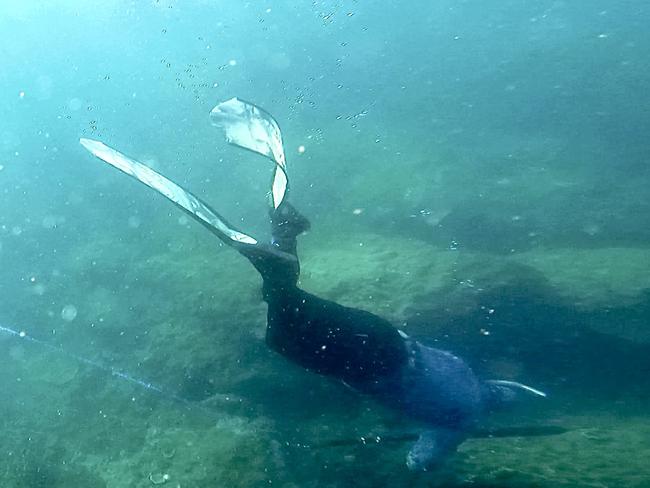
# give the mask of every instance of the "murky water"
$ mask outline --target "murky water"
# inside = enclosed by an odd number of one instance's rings
[[[378,2],[340,1],[251,2],[203,1],[58,0],[47,2],[0,0],[0,208],[0,350],[5,358],[0,376],[1,476],[3,487],[406,486],[649,487],[650,256],[649,113],[645,105],[650,81],[650,7],[639,1]],[[481,429],[521,428],[520,435],[470,436],[440,469],[419,474],[407,471],[405,457],[421,426],[330,379],[305,371],[269,350],[264,343],[266,307],[261,300],[260,279],[248,263],[164,199],[91,157],[78,143],[80,137],[104,141],[186,187],[259,240],[269,239],[266,202],[273,165],[227,144],[208,116],[213,106],[236,95],[270,111],[282,127],[293,203],[311,220],[312,230],[300,239],[301,287],[325,298],[374,312],[423,342],[461,355],[481,378],[500,378],[527,383],[548,393],[547,400],[524,401],[483,420]]]

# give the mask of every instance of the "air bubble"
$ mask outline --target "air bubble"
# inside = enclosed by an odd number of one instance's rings
[[[61,314],[61,318],[66,321],[69,322],[73,321],[76,317],[78,312],[76,307],[73,305],[67,305],[62,309]]]
[[[136,229],[140,227],[141,223],[141,219],[137,216],[132,216],[128,218],[128,226],[131,228]]]
[[[68,109],[71,111],[77,111],[82,108],[83,104],[82,100],[76,97],[71,99],[68,102]]]

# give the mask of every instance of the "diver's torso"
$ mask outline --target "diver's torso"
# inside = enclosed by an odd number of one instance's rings
[[[268,306],[268,319],[266,340],[269,347],[301,366],[317,373],[338,378],[362,393],[368,394],[387,406],[397,409],[412,418],[429,424],[454,428],[467,428],[478,418],[482,410],[482,399],[480,382],[464,361],[448,352],[425,346],[414,340],[403,336],[387,321],[366,311],[342,306],[315,296],[295,287],[283,288],[281,293],[264,293]]]
[[[409,359],[396,375],[382,384],[378,384],[375,391],[371,392],[377,399],[398,409],[412,418],[429,424],[458,429],[470,427],[480,416],[483,410],[482,386],[480,382],[471,369],[463,360],[448,352],[426,346],[410,338],[405,341]]]

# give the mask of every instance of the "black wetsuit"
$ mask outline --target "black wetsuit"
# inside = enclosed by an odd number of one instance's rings
[[[442,460],[463,441],[483,410],[484,388],[463,360],[447,352],[425,346],[401,333],[387,321],[369,312],[340,305],[303,291],[297,285],[300,268],[296,250],[296,236],[309,227],[309,223],[285,202],[272,215],[273,243],[236,246],[251,262],[263,277],[263,298],[268,304],[267,344],[274,350],[307,369],[342,380],[356,389],[424,424],[426,429],[409,451],[406,462],[410,469],[428,469]]]
[[[298,288],[297,283],[300,269],[296,248],[296,236],[309,228],[309,222],[286,202],[271,214],[273,243],[269,245],[246,246],[240,250],[252,263],[263,277],[263,298],[268,304],[268,312],[266,340],[269,347],[303,367],[318,373],[338,378],[361,390],[372,389],[372,384],[395,373],[406,363],[408,354],[405,342],[398,330],[387,321],[369,312],[344,306],[316,296]]]
[[[296,237],[309,227],[309,222],[284,200],[271,214],[273,243],[261,245],[253,238],[235,229],[204,202],[156,172],[97,141],[82,138],[81,143],[94,155],[164,195],[229,245],[248,258],[263,277],[263,298],[268,304],[267,344],[274,350],[307,369],[342,380],[359,390],[425,424],[426,428],[407,456],[407,465],[412,469],[427,469],[456,448],[488,405],[492,405],[519,389],[536,392],[529,387],[508,381],[481,383],[463,360],[447,352],[426,346],[400,332],[384,319],[365,311],[340,305],[305,292],[297,286],[300,269],[296,248]],[[269,115],[260,115],[258,108],[244,105],[247,121],[261,122],[268,131],[268,147],[261,149],[255,145],[254,151],[265,155],[275,147],[271,143],[281,144],[278,126]],[[231,111],[233,102],[239,110],[241,103],[235,99],[224,113],[229,127],[242,121]],[[279,171],[285,168],[273,152]],[[247,137],[241,147],[251,148]]]

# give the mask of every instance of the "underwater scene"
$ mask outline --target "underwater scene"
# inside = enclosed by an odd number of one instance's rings
[[[345,0],[0,0],[0,392],[0,488],[396,487],[650,487],[650,3],[639,0],[415,0],[408,2]]]

